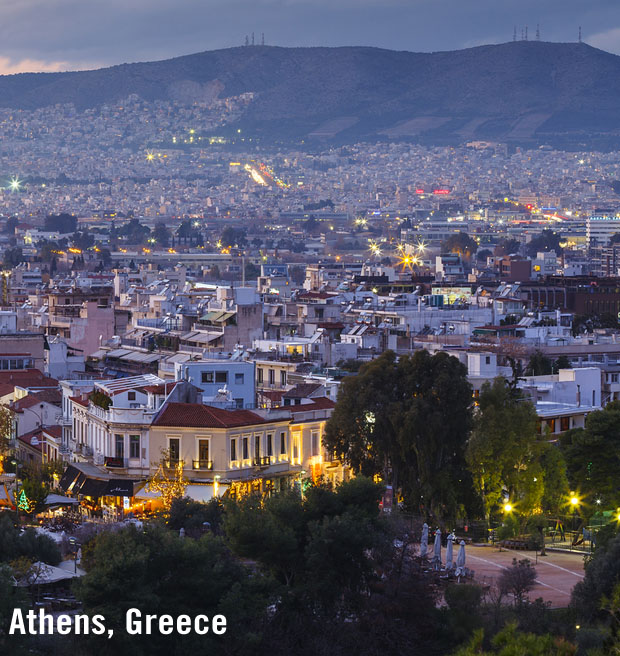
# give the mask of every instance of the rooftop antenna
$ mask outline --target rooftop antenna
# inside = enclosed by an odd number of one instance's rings
[[[255,44],[255,36],[254,32],[252,32],[251,37],[251,45],[254,46]]]
[[[525,29],[525,39],[527,42],[528,38],[528,27],[526,24]]]
[[[245,37],[245,45],[246,47],[249,46],[249,38],[247,34]]]
[[[540,33],[539,24],[537,24],[536,31],[536,41],[540,41]]]
[[[578,33],[578,42],[581,43],[582,43],[582,30],[581,26],[579,26]]]
[[[261,36],[261,45],[264,46],[265,44],[265,42],[264,31]]]
[[[522,27],[521,29],[521,39],[523,42],[524,38],[524,31]]]
[[[513,42],[516,42],[517,38],[517,28],[515,24],[513,32]]]

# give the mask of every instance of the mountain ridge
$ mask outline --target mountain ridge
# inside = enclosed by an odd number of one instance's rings
[[[79,110],[117,102],[134,93],[148,101],[174,99],[180,92],[222,98],[253,92],[256,97],[233,127],[247,128],[263,138],[376,138],[415,139],[448,136],[463,139],[539,140],[547,137],[584,138],[620,134],[620,57],[581,43],[556,43],[532,41],[519,41],[502,44],[478,46],[462,50],[421,53],[362,46],[287,48],[276,46],[244,46],[185,55],[159,61],[124,64],[93,70],[44,73],[23,73],[0,77],[0,106],[18,109],[33,109],[58,104],[73,103]]]

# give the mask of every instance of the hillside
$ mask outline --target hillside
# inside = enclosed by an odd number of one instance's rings
[[[612,135],[620,129],[620,58],[587,45],[520,41],[450,52],[424,53],[401,52],[364,47],[318,48],[242,47],[200,53],[157,62],[128,64],[90,71],[0,76],[0,106],[31,109],[53,104],[73,102],[80,109],[113,102],[135,93],[147,100],[179,98],[231,97],[248,91],[256,94],[238,125],[268,138],[428,138],[540,140],[550,137],[581,140]]]

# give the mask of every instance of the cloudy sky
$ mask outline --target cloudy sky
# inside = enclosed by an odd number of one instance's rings
[[[264,31],[267,45],[296,46],[368,45],[401,50],[423,51],[446,50],[511,40],[515,24],[519,33],[528,24],[530,39],[535,38],[536,24],[540,25],[541,40],[575,42],[581,25],[584,41],[620,55],[620,0],[10,0],[0,0],[0,73],[91,68],[127,62],[153,60],[212,49],[242,45],[246,34],[255,33],[257,42]]]

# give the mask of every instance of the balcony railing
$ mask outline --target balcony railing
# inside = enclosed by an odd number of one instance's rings
[[[213,466],[213,460],[204,460],[200,459],[198,460],[193,460],[193,470],[212,470]]]
[[[271,462],[271,457],[267,456],[262,456],[264,457],[255,457],[253,460],[253,466],[267,466],[272,463]]]

